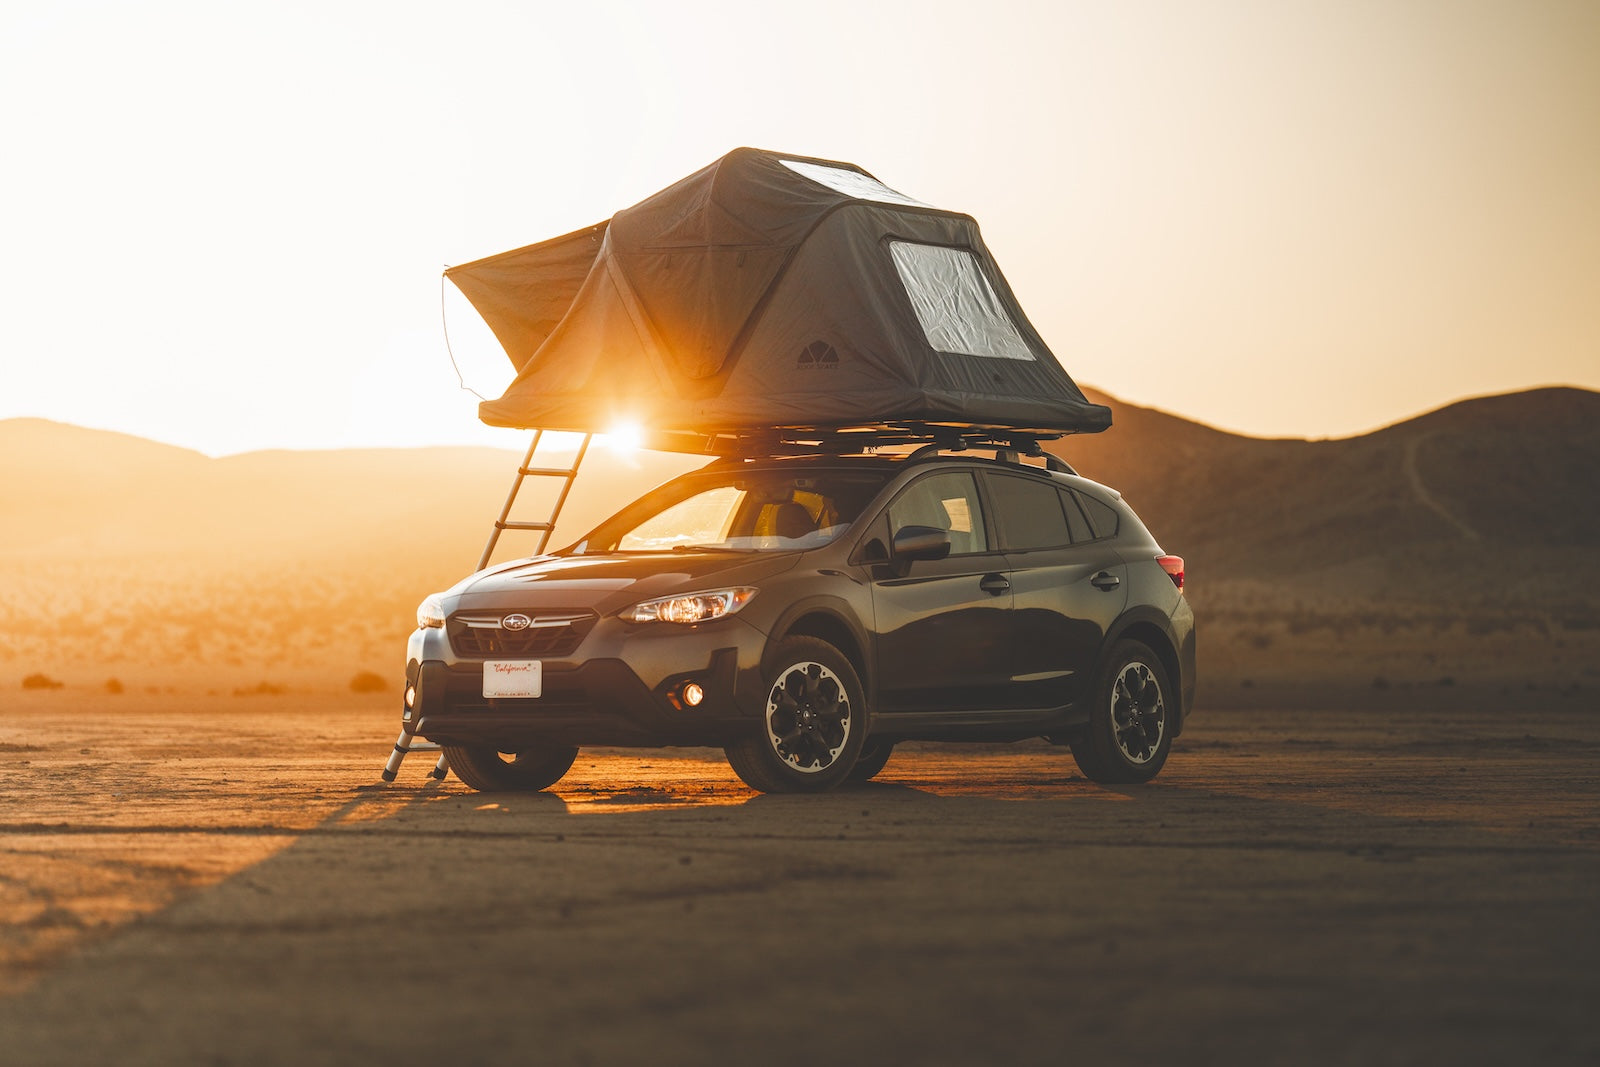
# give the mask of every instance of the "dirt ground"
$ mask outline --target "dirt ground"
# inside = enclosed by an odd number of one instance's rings
[[[432,757],[415,755],[392,786],[377,778],[393,733],[392,699],[307,709],[286,698],[184,708],[156,695],[90,706],[66,693],[10,695],[0,713],[0,1031],[6,1064],[1005,1063],[1594,1063],[1600,1056],[1600,716],[1571,706],[1459,711],[1202,710],[1154,785],[1110,790],[1084,780],[1064,751],[1046,746],[907,746],[874,784],[821,797],[764,797],[744,789],[715,752],[588,752],[549,795],[482,795],[425,777]]]

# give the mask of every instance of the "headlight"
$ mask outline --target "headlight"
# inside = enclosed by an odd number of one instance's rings
[[[750,586],[729,589],[700,592],[645,601],[623,612],[623,618],[635,622],[662,622],[692,624],[711,620],[738,612],[758,591]]]
[[[440,596],[436,594],[430,594],[417,607],[416,620],[418,628],[443,628],[445,621],[445,612]]]

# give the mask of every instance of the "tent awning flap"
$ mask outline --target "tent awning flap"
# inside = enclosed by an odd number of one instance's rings
[[[609,222],[602,223],[534,245],[447,269],[445,274],[472,303],[499,340],[518,372],[524,368],[571,308],[583,284],[594,265]]]
[[[853,165],[741,148],[597,226],[446,271],[493,329],[519,373],[501,398],[481,404],[480,415],[490,425],[600,431],[623,417],[663,432],[738,434],[785,428],[828,430],[912,422],[936,422],[1046,432],[1095,432],[1110,425],[1110,410],[1088,401],[1031,327],[969,216],[931,208],[895,191]]]

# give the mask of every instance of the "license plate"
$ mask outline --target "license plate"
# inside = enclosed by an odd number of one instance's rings
[[[539,698],[542,694],[542,661],[488,661],[484,662],[482,691],[485,698]]]

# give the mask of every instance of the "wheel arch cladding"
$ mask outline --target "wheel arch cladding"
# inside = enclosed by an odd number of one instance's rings
[[[1131,640],[1139,642],[1152,650],[1161,662],[1173,691],[1167,695],[1177,709],[1173,732],[1174,738],[1181,732],[1187,709],[1183,707],[1183,678],[1179,657],[1170,637],[1162,628],[1149,621],[1137,621],[1114,634],[1113,641]]]
[[[782,638],[801,636],[811,636],[824,641],[836,648],[850,663],[855,672],[864,692],[869,691],[868,672],[862,647],[851,627],[837,615],[824,611],[812,609],[794,620],[782,633]]]

